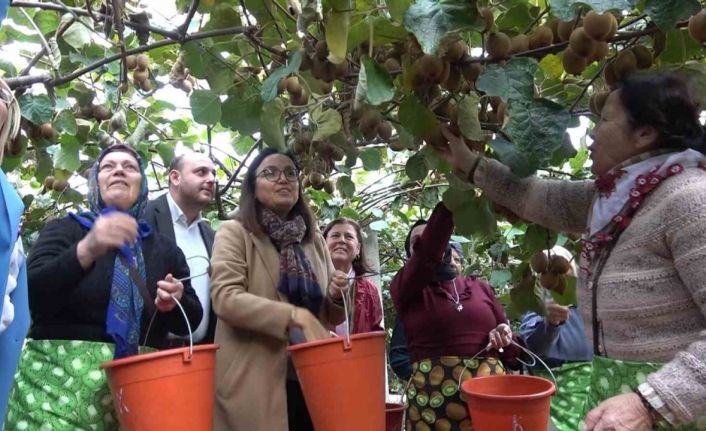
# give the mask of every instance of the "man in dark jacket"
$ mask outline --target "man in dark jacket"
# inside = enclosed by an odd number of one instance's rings
[[[198,296],[204,311],[203,318],[198,327],[192,328],[195,343],[212,343],[214,338],[216,319],[210,304],[210,287],[208,269],[215,233],[201,216],[201,212],[209,203],[215,192],[215,168],[213,163],[206,155],[198,153],[188,153],[174,158],[169,168],[169,191],[160,197],[149,202],[145,211],[145,220],[158,232],[174,240],[186,257],[192,278],[191,283]],[[170,344],[175,347],[188,344],[188,338],[174,336],[170,335]]]

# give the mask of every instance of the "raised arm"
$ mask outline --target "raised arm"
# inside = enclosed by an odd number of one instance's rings
[[[454,227],[452,213],[440,202],[434,209],[421,237],[414,247],[414,252],[410,258],[395,276],[390,287],[391,294],[395,307],[399,310],[403,310],[412,299],[420,297],[422,289],[431,282],[442,259]]]

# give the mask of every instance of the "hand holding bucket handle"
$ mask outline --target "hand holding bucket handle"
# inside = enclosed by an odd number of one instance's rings
[[[489,342],[487,346],[486,345],[486,350],[495,349],[502,353],[504,348],[512,343],[512,331],[509,325],[505,323],[501,323],[495,328],[489,332]]]

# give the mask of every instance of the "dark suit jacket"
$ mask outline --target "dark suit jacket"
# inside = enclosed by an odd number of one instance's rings
[[[153,200],[149,201],[146,207],[144,215],[144,220],[152,226],[155,231],[169,238],[173,241],[176,241],[172,218],[166,192],[165,194]],[[215,233],[205,221],[199,222],[199,229],[208,253],[210,260],[212,251]],[[209,323],[205,338],[199,343],[212,343],[214,339],[215,329],[217,319],[215,315],[212,306],[209,312]]]

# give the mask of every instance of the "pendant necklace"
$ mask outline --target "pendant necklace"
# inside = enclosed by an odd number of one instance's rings
[[[449,295],[450,299],[454,302],[456,310],[459,312],[461,312],[463,308],[463,306],[460,302],[460,296],[457,289],[455,282],[455,278],[454,280],[452,280],[454,291],[456,295],[455,299]]]

